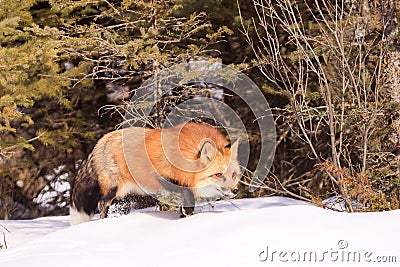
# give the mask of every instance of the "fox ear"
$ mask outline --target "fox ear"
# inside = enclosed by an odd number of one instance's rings
[[[231,154],[233,158],[237,158],[238,154],[238,148],[240,140],[240,138],[238,138],[233,144],[231,147]]]
[[[200,145],[200,152],[199,150],[200,160],[205,164],[210,164],[214,159],[216,153],[216,149],[215,144],[210,140],[206,139],[202,141]]]

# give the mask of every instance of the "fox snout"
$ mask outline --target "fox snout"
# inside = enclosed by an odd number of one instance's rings
[[[239,191],[237,186],[233,187],[235,188],[223,188],[222,190],[223,194],[223,198],[233,198],[237,195],[238,191]]]

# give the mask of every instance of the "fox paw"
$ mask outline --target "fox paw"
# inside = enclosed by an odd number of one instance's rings
[[[185,207],[181,206],[180,209],[180,213],[181,213],[180,217],[182,218],[191,216],[192,214],[193,216],[194,208],[195,207]]]

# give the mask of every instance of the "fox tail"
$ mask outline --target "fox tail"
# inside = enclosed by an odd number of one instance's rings
[[[94,167],[93,158],[93,154],[90,154],[88,158],[84,160],[79,168],[76,176],[71,185],[70,215],[70,224],[73,225],[89,221],[91,220],[95,212],[101,197],[100,188],[97,175]]]

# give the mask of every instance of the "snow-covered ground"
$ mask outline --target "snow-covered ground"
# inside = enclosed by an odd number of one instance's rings
[[[4,231],[8,249],[0,250],[0,267],[35,266],[180,266],[399,266],[400,258],[400,232],[398,227],[400,220],[400,210],[380,213],[359,213],[355,214],[341,213],[322,209],[293,199],[278,197],[235,200],[228,202],[219,203],[214,207],[202,207],[191,217],[180,219],[176,212],[156,212],[152,209],[137,211],[123,217],[100,220],[69,227],[68,217],[49,217],[26,221],[0,221],[0,225],[4,226],[9,232],[0,226],[0,233]],[[3,239],[0,235],[0,245]]]

